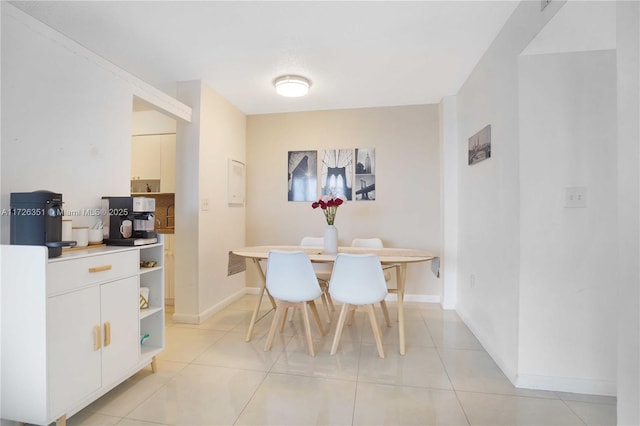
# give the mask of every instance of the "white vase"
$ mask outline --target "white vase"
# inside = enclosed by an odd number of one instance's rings
[[[338,233],[337,228],[333,225],[329,225],[325,228],[324,235],[324,253],[334,254],[338,252]]]

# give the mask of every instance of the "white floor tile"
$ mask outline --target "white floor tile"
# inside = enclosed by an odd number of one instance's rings
[[[163,386],[173,377],[188,365],[169,361],[157,360],[158,365],[157,372],[153,374],[149,367],[142,370],[88,406],[83,411],[118,417],[123,417],[134,409],[157,391]]]
[[[225,332],[213,330],[196,329],[179,327],[168,327],[165,334],[166,344],[165,350],[157,356],[158,359],[179,362],[183,362],[187,363],[192,361],[201,354],[218,340],[224,336]]]
[[[357,386],[356,400],[353,425],[464,425],[468,424],[464,413],[454,391],[364,383],[360,382]]]
[[[192,361],[195,364],[203,364],[224,367],[255,370],[262,371],[269,371],[278,358],[279,354],[284,348],[287,342],[292,337],[283,335],[277,335],[274,339],[273,348],[269,351],[264,351],[266,336],[255,337],[249,342],[245,342],[245,334],[235,333],[230,332],[218,340],[200,355]]]
[[[242,411],[244,407],[264,379],[265,373],[253,371],[198,365],[190,365],[183,370],[126,417],[130,419],[176,425],[211,425],[232,424]]]
[[[479,425],[495,426],[502,425],[517,426],[522,425],[537,426],[584,425],[581,420],[561,399],[551,399],[482,393],[462,392],[457,392],[459,400],[472,426]]]
[[[436,346],[440,348],[470,349],[471,350],[483,350],[482,345],[464,323],[460,321],[442,318],[444,319],[427,319],[426,324]]]
[[[79,426],[92,425],[90,426],[114,425],[118,423],[121,419],[120,417],[116,417],[99,414],[95,413],[91,413],[86,411],[82,411],[67,419],[67,425],[72,426]]]
[[[360,343],[349,340],[343,341],[336,355],[330,355],[332,336],[314,340],[315,357],[311,357],[308,352],[306,338],[302,336],[294,336],[289,342],[284,352],[281,353],[277,361],[271,370],[273,372],[327,378],[339,379],[355,381],[357,379],[360,348]]]
[[[424,321],[413,321],[405,322],[405,340],[407,348],[415,346],[435,347],[434,342]],[[397,322],[392,322],[391,327],[387,327],[383,321],[379,321],[379,326],[381,330],[383,344],[395,345],[399,348],[399,328]],[[362,343],[375,344],[375,341],[370,323],[367,319],[363,325],[362,338]]]
[[[583,402],[571,401],[565,401],[566,404],[582,419],[586,425],[599,426],[615,426],[617,423],[617,416],[616,405]]]
[[[363,344],[361,348],[358,380],[360,381],[441,389],[453,389],[436,348],[432,348],[415,346],[408,349],[405,355],[399,355],[398,345],[384,345],[385,358],[379,358],[375,345],[369,345]]]
[[[443,362],[454,389],[458,391],[484,392],[497,394],[531,396],[553,399],[559,399],[554,392],[522,389],[518,389],[511,383],[489,355],[485,352],[476,350],[442,349],[441,354]]]
[[[595,395],[580,394],[563,392],[555,392],[558,397],[566,401],[571,401],[593,403],[601,404],[616,405],[616,397],[613,396]]]
[[[347,425],[352,424],[352,419],[356,382],[290,375],[270,373],[253,397],[235,424],[240,425]]]

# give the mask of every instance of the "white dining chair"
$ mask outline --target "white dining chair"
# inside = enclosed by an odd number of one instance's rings
[[[327,318],[327,322],[330,323],[333,312],[335,312],[335,307],[328,291],[330,276],[331,278],[332,264],[328,263],[313,263],[313,268],[316,274],[316,276],[323,291],[323,293],[321,297],[323,306],[325,310]],[[302,238],[300,245],[304,247],[323,247],[324,243],[324,237],[307,237]]]
[[[307,305],[310,307],[321,335],[326,335],[316,307],[314,301],[322,295],[322,291],[320,287],[308,255],[301,251],[281,251],[273,250],[268,253],[266,276],[266,287],[269,292],[276,300],[276,311],[268,335],[264,350],[267,351],[271,349],[276,329],[280,323],[280,329],[283,329],[286,316],[286,312],[289,307],[298,307],[302,312],[309,353],[315,357]]]
[[[368,313],[379,356],[384,359],[384,350],[382,345],[381,332],[375,316],[374,304],[383,301],[387,294],[387,288],[381,264],[378,256],[371,254],[355,254],[339,253],[336,258],[334,265],[329,287],[330,294],[334,300],[343,303],[336,329],[331,351],[332,356],[336,353],[346,318],[348,314],[361,306],[366,306]]]
[[[356,238],[352,240],[352,247],[379,248],[384,248],[383,241],[379,238]],[[387,327],[391,326],[390,322],[390,318],[387,306],[386,301],[382,300],[381,305]],[[385,281],[388,283],[391,279],[391,275],[390,270],[397,265],[387,265],[383,266],[383,270]]]

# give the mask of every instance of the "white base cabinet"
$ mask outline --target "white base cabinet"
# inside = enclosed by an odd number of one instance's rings
[[[2,320],[1,398],[3,418],[20,422],[45,425],[55,421],[62,422],[153,361],[155,356],[164,349],[164,307],[156,301],[164,301],[163,246],[159,244],[139,247],[109,247],[68,252],[57,258],[47,259],[47,248],[36,246],[1,246]],[[150,308],[140,309],[140,285],[150,288]],[[140,268],[140,259],[157,261],[155,268]],[[149,335],[144,344],[139,343],[143,334]]]

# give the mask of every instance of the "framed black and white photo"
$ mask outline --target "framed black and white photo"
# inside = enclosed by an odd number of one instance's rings
[[[228,186],[227,190],[228,200],[228,204],[234,206],[244,206],[245,200],[245,167],[244,163],[232,159],[228,159],[228,171],[227,182]]]
[[[474,165],[491,157],[491,125],[487,125],[482,129],[468,139],[468,165]]]
[[[355,201],[368,201],[375,200],[375,148],[356,148],[355,152],[356,157],[355,180]]]
[[[288,151],[288,201],[315,201],[318,199],[317,188],[317,151]]]
[[[328,195],[334,197],[343,195],[348,200],[352,200],[352,193],[354,168],[353,149],[335,149],[333,150],[326,150],[322,151],[320,181],[321,191],[321,195]]]

